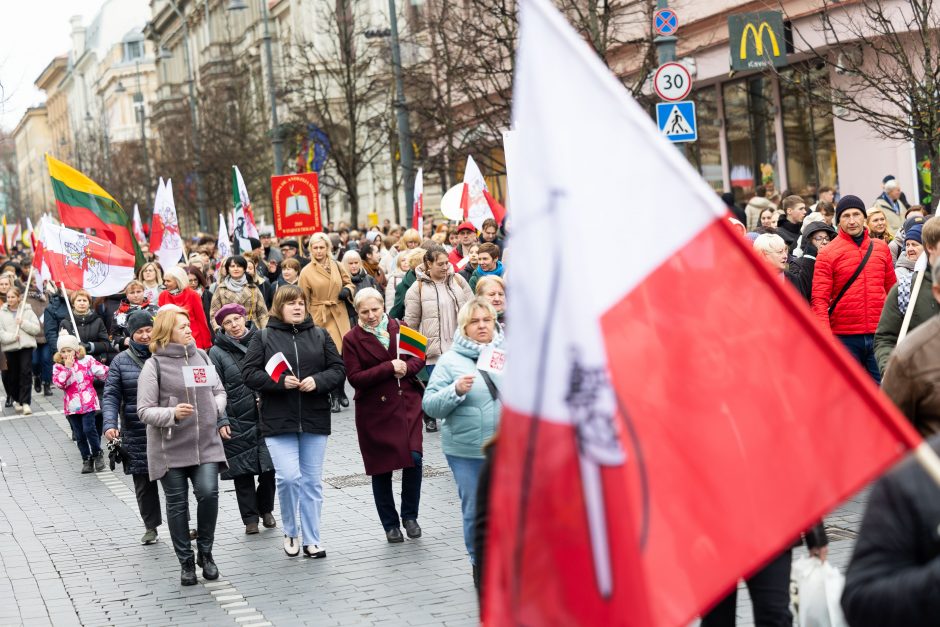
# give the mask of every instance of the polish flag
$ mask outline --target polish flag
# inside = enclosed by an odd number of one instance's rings
[[[507,338],[507,367],[502,389],[504,409],[494,463],[484,579],[484,625],[684,625],[705,612],[747,576],[791,546],[801,532],[916,445],[926,445],[842,347],[814,323],[809,309],[792,288],[779,280],[726,221],[724,205],[548,0],[523,0],[513,103],[520,158],[514,172],[513,256],[535,259],[548,248],[591,249],[597,267],[617,267],[616,273],[589,273],[557,256],[543,272],[509,276],[511,326]],[[664,230],[661,215],[638,210],[623,192],[624,173],[667,195],[675,212]],[[638,239],[628,247],[595,247],[597,229],[622,223],[626,215],[637,232],[657,232],[656,239]],[[801,388],[776,376],[798,354],[805,372],[825,373],[825,384]],[[755,332],[754,320],[772,321],[773,333]]]
[[[414,201],[412,221],[412,228],[418,231],[419,235],[423,233],[423,212],[424,206],[423,183],[423,168],[419,168],[415,179],[414,188]]]
[[[282,374],[286,371],[291,371],[290,366],[283,352],[278,352],[269,359],[265,367],[266,371],[275,382],[279,381]]]
[[[482,231],[483,222],[487,219],[491,218],[495,219],[501,225],[506,215],[506,209],[490,195],[483,176],[479,168],[471,156],[468,156],[464,175],[463,188],[460,205],[463,211],[463,219],[468,220],[474,225],[477,231]]]
[[[143,230],[143,226],[139,209],[138,204],[135,202],[132,223],[133,232],[139,244],[144,244],[147,240]]]

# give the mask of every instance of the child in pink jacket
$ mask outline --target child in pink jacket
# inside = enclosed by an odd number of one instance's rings
[[[106,380],[109,368],[92,357],[87,356],[78,338],[63,330],[58,337],[58,351],[54,356],[53,384],[64,391],[64,410],[83,459],[81,474],[105,471],[105,465],[95,419],[95,413],[100,409],[99,401],[94,386],[94,379]]]

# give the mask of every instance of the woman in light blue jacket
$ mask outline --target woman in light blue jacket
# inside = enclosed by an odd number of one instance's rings
[[[458,313],[458,326],[452,347],[440,357],[432,374],[423,401],[423,409],[428,416],[442,419],[442,448],[457,484],[462,507],[464,539],[471,562],[476,570],[476,562],[473,545],[477,487],[480,470],[484,461],[482,447],[493,435],[498,425],[502,407],[499,397],[501,373],[493,371],[483,372],[476,367],[482,351],[501,347],[503,340],[503,333],[497,322],[497,313],[489,302],[481,298],[475,298],[466,303]]]

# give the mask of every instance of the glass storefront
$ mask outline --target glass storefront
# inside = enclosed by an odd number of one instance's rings
[[[722,192],[724,188],[720,146],[720,130],[717,99],[718,93],[716,87],[707,87],[694,92],[693,99],[696,105],[696,116],[698,127],[698,141],[686,143],[686,154],[689,160],[713,189]]]
[[[819,186],[836,186],[837,178],[835,135],[832,114],[810,98],[807,89],[828,89],[828,71],[825,67],[815,68],[805,64],[783,69],[780,80],[781,104],[783,119],[788,187],[796,193],[812,195]]]
[[[771,76],[760,75],[722,85],[724,108],[724,119],[728,149],[730,178],[736,201],[740,202],[751,196],[759,184],[768,187],[768,196],[772,195],[779,178],[776,139],[774,127],[774,96]]]

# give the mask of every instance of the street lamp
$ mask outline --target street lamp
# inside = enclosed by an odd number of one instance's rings
[[[183,49],[188,81],[188,94],[190,110],[192,121],[192,139],[194,158],[194,170],[193,175],[195,179],[197,207],[199,218],[200,230],[204,232],[208,231],[208,218],[206,204],[206,195],[200,172],[201,168],[201,153],[197,127],[197,114],[194,87],[194,77],[189,48],[190,42],[190,35],[188,21],[180,10],[176,0],[167,0],[181,22],[184,33]],[[159,55],[160,59],[168,59],[173,55],[161,45]]]
[[[267,84],[270,102],[271,138],[274,160],[274,173],[278,175],[282,174],[283,154],[282,156],[283,141],[278,122],[272,48],[267,0],[261,0],[262,10],[263,34],[266,62],[268,66]],[[230,11],[245,10],[249,8],[245,0],[230,0],[225,10]]]

